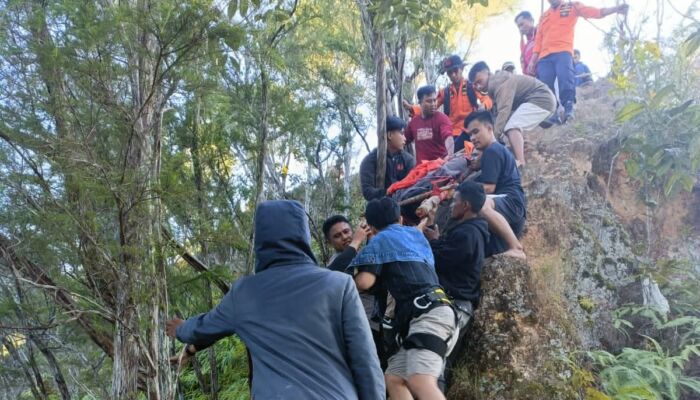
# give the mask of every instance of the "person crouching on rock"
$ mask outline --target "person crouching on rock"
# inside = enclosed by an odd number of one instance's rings
[[[438,229],[424,228],[424,234],[429,241],[435,260],[436,270],[440,283],[457,308],[459,319],[459,335],[455,348],[447,359],[444,377],[445,387],[449,386],[453,368],[464,347],[465,328],[473,315],[473,311],[478,305],[480,294],[481,272],[484,260],[485,247],[489,240],[488,222],[478,215],[487,199],[482,184],[472,181],[464,181],[456,188],[451,207],[451,216],[443,233],[438,232]]]
[[[495,139],[493,121],[490,112],[476,112],[466,118],[465,123],[472,142],[478,150],[482,153],[479,159],[481,173],[475,180],[483,185],[485,193],[495,195],[493,198],[487,198],[479,215],[487,220],[492,235],[486,250],[486,257],[502,253],[507,256],[525,259],[524,249],[518,238],[523,234],[526,215],[526,197],[521,185],[520,174],[513,156],[509,150]]]

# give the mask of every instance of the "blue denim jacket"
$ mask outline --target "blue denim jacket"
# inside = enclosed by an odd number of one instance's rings
[[[369,242],[358,254],[353,260],[349,266],[351,268],[362,265],[375,265],[400,261],[409,261],[422,262],[434,268],[434,260],[431,248],[423,233],[413,227],[409,227],[396,224],[392,224],[381,231],[374,237]]]

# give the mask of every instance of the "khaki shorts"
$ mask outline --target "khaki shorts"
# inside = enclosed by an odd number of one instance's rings
[[[551,110],[546,110],[532,103],[523,103],[512,113],[503,130],[503,133],[507,132],[512,129],[518,129],[522,132],[529,131],[535,128],[543,121],[553,114]]]
[[[386,374],[399,376],[405,379],[416,374],[428,375],[438,378],[443,371],[445,359],[451,352],[458,338],[458,329],[455,325],[455,314],[451,307],[445,306],[439,306],[411,320],[408,335],[416,333],[429,333],[444,339],[450,337],[445,358],[432,351],[423,349],[413,349],[407,350],[401,347],[399,351],[389,359]]]

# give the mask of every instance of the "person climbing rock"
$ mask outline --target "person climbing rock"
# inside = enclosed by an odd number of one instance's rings
[[[440,233],[438,229],[424,228],[424,234],[429,241],[434,257],[436,270],[440,283],[457,308],[459,319],[459,335],[455,347],[446,361],[444,377],[445,387],[449,386],[453,369],[464,348],[465,328],[469,322],[479,302],[481,274],[485,252],[485,247],[489,240],[488,222],[478,216],[486,200],[483,184],[472,181],[464,181],[456,188],[451,205],[451,214],[444,233]]]
[[[365,208],[366,219],[375,235],[352,262],[350,266],[356,269],[355,281],[359,290],[366,291],[378,286],[386,289],[396,302],[395,320],[394,327],[403,339],[398,352],[389,358],[385,376],[389,395],[392,400],[417,398],[424,399],[445,399],[438,386],[437,380],[443,369],[445,357],[451,352],[458,335],[456,312],[440,285],[435,271],[432,251],[426,239],[418,229],[399,225],[400,213],[399,205],[390,197],[370,201]]]
[[[419,164],[424,160],[429,161],[445,157],[454,153],[454,139],[452,135],[452,124],[449,118],[443,113],[437,110],[437,94],[434,86],[424,86],[418,89],[417,94],[421,109],[421,113],[413,117],[409,123],[405,135],[406,139],[408,143],[415,142],[416,163]]]
[[[376,184],[377,160],[377,148],[371,151],[362,161],[360,165],[360,180],[363,197],[368,201],[376,198],[380,198],[386,195],[386,190],[392,184],[401,180],[406,177],[416,164],[415,159],[411,154],[404,150],[406,139],[404,135],[405,122],[399,118],[390,116],[386,121],[387,143],[386,174],[385,172],[384,186],[379,188]]]
[[[385,385],[367,321],[351,276],[318,267],[312,251],[307,217],[302,205],[295,201],[265,201],[258,206],[255,215],[255,230],[256,274],[236,281],[223,299],[214,309],[185,321],[176,318],[166,322],[166,333],[186,344],[186,358],[228,336],[236,333],[249,349],[252,358],[253,376],[251,398],[262,399],[282,398],[291,399],[385,399]]]
[[[579,2],[556,0],[548,0],[551,7],[542,14],[536,34],[532,58],[529,68],[531,73],[537,70],[537,78],[544,82],[554,94],[554,82],[558,81],[559,101],[564,108],[564,115],[562,122],[566,122],[574,117],[575,85],[573,58],[574,30],[579,17],[590,19],[599,19],[615,13],[624,14],[628,12],[629,6],[625,4],[607,8],[598,8],[586,6]]]
[[[464,133],[464,118],[480,108],[491,109],[493,101],[485,94],[474,90],[472,83],[463,77],[465,64],[459,55],[451,55],[443,60],[440,66],[440,73],[446,73],[450,80],[450,84],[439,91],[437,95],[437,107],[442,106],[444,114],[448,115],[452,125],[452,135],[455,141],[454,148],[455,152],[465,149],[466,154],[470,154],[474,146],[468,141],[468,137]],[[412,117],[421,113],[420,105],[412,105],[404,100],[402,105]]]
[[[497,141],[494,135],[494,124],[491,114],[487,112],[478,112],[469,116],[465,122],[468,131],[476,148],[482,152],[479,158],[481,173],[475,180],[483,184],[485,193],[497,196],[493,198],[487,198],[479,214],[487,221],[492,235],[486,248],[485,257],[502,253],[505,255],[525,259],[523,247],[518,239],[522,234],[524,227],[526,215],[526,197],[521,185],[520,174],[512,154],[501,144]]]
[[[533,77],[502,72],[492,74],[487,64],[482,61],[476,63],[469,72],[469,76],[478,90],[487,91],[495,103],[495,134],[507,137],[516,159],[518,167],[525,164],[524,147],[524,132],[534,129],[555,112],[556,102],[553,93],[541,82]]]

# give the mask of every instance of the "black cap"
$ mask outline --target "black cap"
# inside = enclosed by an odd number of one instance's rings
[[[374,199],[367,203],[365,211],[365,217],[368,224],[377,229],[380,230],[387,226],[399,222],[400,210],[398,203],[393,199],[389,197],[384,197],[380,199]]]
[[[463,61],[460,56],[456,55],[451,55],[442,61],[440,71],[441,69],[441,73],[449,72],[455,69],[464,67],[466,65]]]
[[[404,121],[401,118],[393,116],[389,116],[386,120],[386,130],[387,132],[397,130],[402,130],[404,129],[406,125]]]

